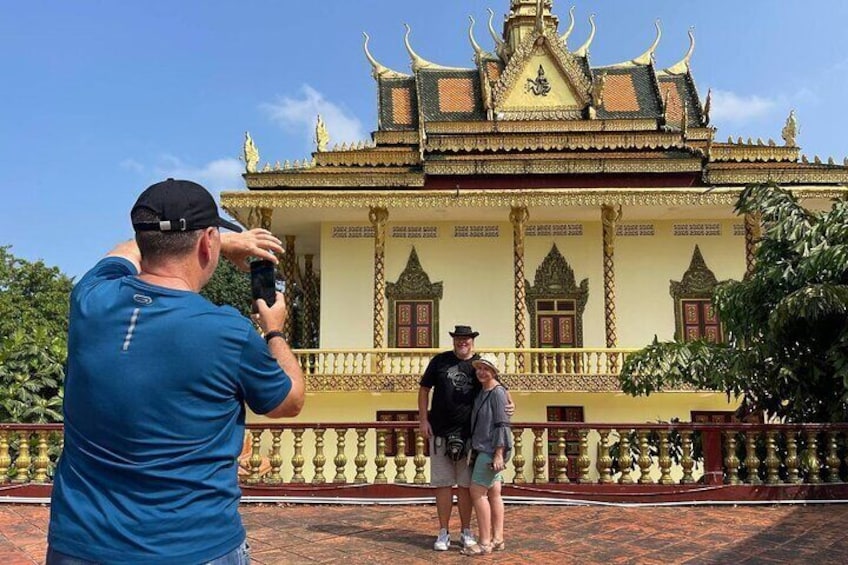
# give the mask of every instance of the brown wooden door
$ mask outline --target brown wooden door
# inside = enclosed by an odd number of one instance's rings
[[[432,315],[433,303],[429,301],[397,301],[396,306],[396,343],[398,348],[428,348],[433,347],[433,326]]]
[[[577,466],[577,460],[579,456],[579,435],[577,430],[567,430],[565,438],[566,442],[567,470],[567,477],[573,482],[579,478],[579,470]],[[582,406],[547,406],[547,422],[584,422],[584,410]],[[556,474],[555,460],[557,455],[557,447],[558,441],[556,430],[549,429],[547,446],[548,466],[548,481],[555,482]]]

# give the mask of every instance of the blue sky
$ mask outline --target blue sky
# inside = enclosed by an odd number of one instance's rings
[[[412,47],[425,59],[448,66],[471,67],[472,49],[467,38],[468,15],[475,16],[477,41],[490,51],[493,44],[486,30],[487,8],[495,10],[497,30],[510,0],[331,0],[307,2],[259,0],[29,1],[4,4],[0,27],[3,79],[0,89],[0,192],[0,245],[12,245],[13,254],[28,260],[42,260],[77,278],[116,243],[131,236],[128,209],[145,186],[169,176],[198,180],[214,192],[244,188],[240,157],[244,131],[249,130],[264,161],[305,159],[311,152],[315,114],[322,113],[333,142],[364,140],[376,126],[376,88],[362,50],[362,31],[370,33],[370,50],[381,63],[400,72],[410,69],[403,43],[404,23],[410,23]],[[739,136],[777,140],[789,110],[795,108],[800,127],[799,143],[806,155],[834,156],[839,163],[848,153],[848,33],[848,1],[718,0],[707,2],[676,0],[604,0],[567,2],[553,1],[564,32],[569,7],[575,4],[576,25],[568,46],[578,48],[588,36],[588,15],[596,13],[597,33],[589,53],[592,66],[617,63],[639,55],[654,41],[654,20],[661,19],[663,37],[655,55],[658,68],[680,61],[688,46],[687,30],[693,25],[697,42],[691,67],[702,98],[713,89],[712,121],[720,141]]]

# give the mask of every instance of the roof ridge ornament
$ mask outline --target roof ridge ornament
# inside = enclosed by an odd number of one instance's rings
[[[257,166],[260,159],[258,150],[255,145],[253,140],[250,135],[249,131],[245,131],[245,139],[243,147],[243,156],[241,159],[245,164],[245,171],[248,173],[253,173],[257,172]]]
[[[388,68],[376,61],[370,52],[368,46],[370,39],[369,35],[363,31],[364,41],[364,51],[366,56],[372,67],[372,75],[375,80],[382,78],[408,78],[410,75],[398,72]]]
[[[589,20],[591,28],[589,36],[585,43],[580,47],[573,53],[575,56],[584,58],[588,56],[590,46],[593,41],[596,31],[595,20],[595,15],[594,13],[590,15]]]
[[[798,126],[794,109],[791,109],[781,133],[781,134],[786,146],[797,147],[796,137],[798,133]]]
[[[470,24],[468,32],[470,42],[475,52],[475,62],[479,63],[485,56],[485,52],[476,41],[473,31],[475,23],[473,16],[469,15]]]
[[[661,22],[659,18],[655,20],[656,36],[651,46],[642,54],[631,60],[635,65],[644,66],[651,64],[654,60],[656,50],[661,38]]]
[[[493,26],[494,11],[490,8],[486,8],[489,14],[488,24],[488,28],[491,36],[495,44],[496,49],[496,53],[502,60],[506,61],[506,53],[505,44],[503,40],[496,32]]]
[[[317,117],[315,132],[316,152],[326,152],[330,137],[327,131],[326,126],[320,114],[318,114]]]
[[[704,127],[708,126],[710,121],[711,101],[712,101],[711,88],[708,91],[703,108],[702,115],[702,124]]]
[[[572,6],[569,10],[569,16],[570,20],[569,25],[564,34],[559,37],[565,47],[567,48],[567,41],[573,30],[575,25],[575,21],[574,14],[575,6]]]
[[[694,26],[689,28],[688,32],[690,43],[688,50],[683,59],[677,63],[665,69],[664,72],[668,74],[677,75],[687,74],[690,70],[690,61],[695,47]]]
[[[408,24],[404,24],[406,31],[404,38],[404,42],[408,53],[412,61],[412,68],[414,72],[424,69],[455,70],[468,70],[456,67],[447,67],[433,63],[419,56],[413,49],[410,43],[409,38],[411,32],[411,28]]]

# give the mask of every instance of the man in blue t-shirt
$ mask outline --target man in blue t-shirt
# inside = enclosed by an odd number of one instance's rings
[[[117,246],[76,284],[71,296],[64,406],[64,448],[55,473],[48,538],[47,565],[102,563],[142,564],[248,563],[245,531],[238,512],[237,458],[242,448],[246,407],[272,418],[295,416],[302,410],[305,392],[302,372],[281,332],[287,314],[282,294],[270,308],[263,299],[255,302],[256,320],[265,335],[263,340],[250,321],[230,307],[217,307],[198,294],[214,273],[221,255],[245,270],[249,256],[278,262],[274,254],[283,252],[280,241],[265,229],[244,231],[220,217],[214,199],[201,185],[188,181],[169,179],[145,189],[130,212],[136,239]],[[236,232],[220,234],[219,226]]]

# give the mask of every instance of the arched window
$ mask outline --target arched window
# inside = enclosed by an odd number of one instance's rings
[[[443,292],[442,282],[431,283],[429,277],[422,268],[416,251],[413,246],[406,266],[396,283],[386,283],[386,296],[388,300],[388,326],[389,348],[432,348],[438,346],[439,326],[439,305]]]
[[[700,250],[696,244],[688,269],[680,281],[670,281],[670,293],[673,299],[675,316],[675,339],[686,342],[702,339],[710,342],[717,343],[724,341],[722,326],[712,302],[713,295],[716,287],[719,283],[714,274],[706,265]]]

